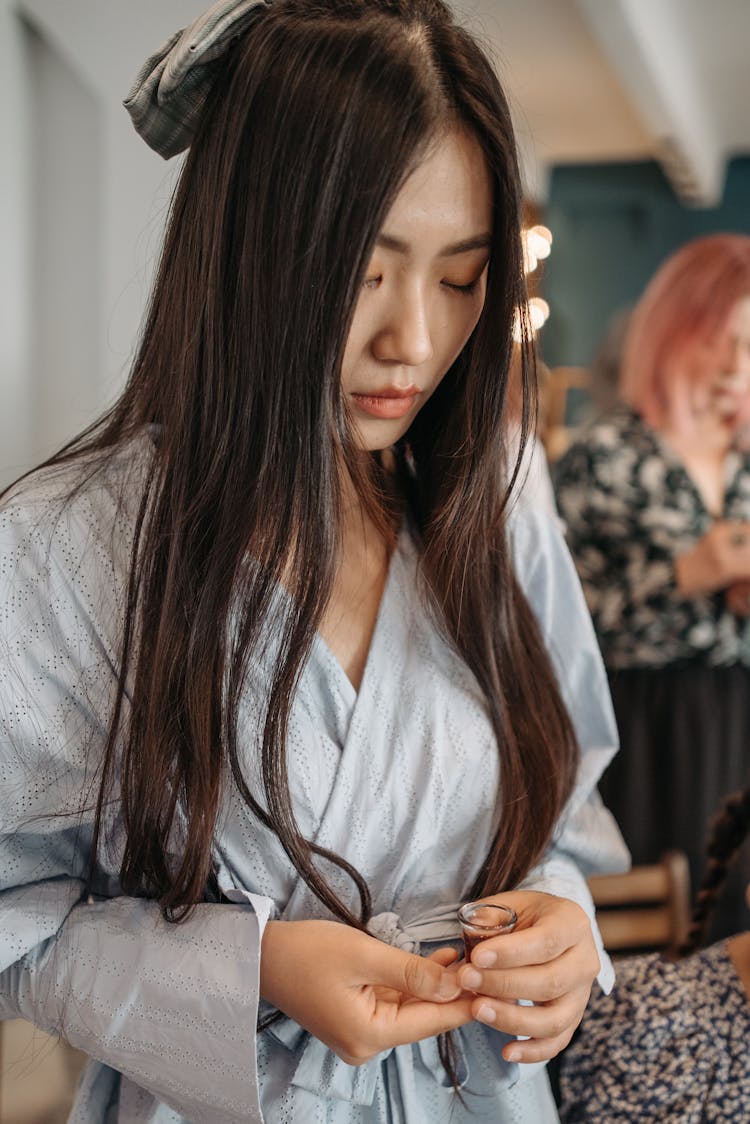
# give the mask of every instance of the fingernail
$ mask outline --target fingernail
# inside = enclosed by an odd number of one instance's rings
[[[472,967],[466,967],[461,974],[461,983],[466,988],[476,990],[480,988],[482,981],[481,973],[476,970]]]
[[[507,1061],[512,1062],[520,1061],[521,1057],[521,1051],[516,1047],[510,1046],[504,1051],[504,1055]]]
[[[495,1022],[496,1016],[494,1009],[487,1004],[482,1004],[477,1013],[477,1019],[483,1022],[491,1024]]]
[[[477,967],[486,969],[495,966],[497,959],[497,955],[494,951],[479,948],[472,956],[472,961]]]
[[[438,986],[438,996],[443,999],[452,999],[456,998],[460,995],[461,989],[457,982],[456,975],[443,975]]]

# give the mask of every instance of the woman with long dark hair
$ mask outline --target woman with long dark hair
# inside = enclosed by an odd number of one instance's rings
[[[628,861],[618,833],[594,788],[616,742],[605,679],[574,572],[553,523],[510,502],[504,417],[512,319],[524,300],[517,167],[508,110],[490,63],[438,0],[247,0],[219,4],[147,62],[127,103],[139,132],[165,157],[188,146],[140,348],[124,395],[102,421],[9,491],[0,513],[1,770],[2,1014],[28,1017],[91,1055],[72,1119],[91,1121],[407,1121],[557,1119],[542,1063],[562,1049],[580,1019],[594,977],[609,988],[613,970],[601,948],[583,875]],[[489,941],[458,965],[456,906],[497,895],[518,914],[517,931]],[[524,362],[524,434],[534,411],[529,362]]]

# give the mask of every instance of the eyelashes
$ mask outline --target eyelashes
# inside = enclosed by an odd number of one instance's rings
[[[482,274],[470,282],[462,284],[443,280],[439,283],[441,287],[450,291],[464,295],[471,295],[475,293],[479,285]],[[368,289],[376,289],[382,281],[382,276],[378,276],[367,278],[362,282],[362,287]]]
[[[478,278],[473,281],[465,284],[458,284],[445,281],[441,282],[442,285],[452,291],[466,295],[472,295],[476,291],[479,284],[480,278]]]

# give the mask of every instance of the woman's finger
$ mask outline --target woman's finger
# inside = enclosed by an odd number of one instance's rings
[[[534,1039],[521,1041],[515,1040],[505,1046],[502,1051],[502,1055],[507,1061],[525,1064],[549,1060],[557,1056],[568,1044],[572,1036],[572,1032],[553,1039]]]
[[[506,1001],[529,1000],[540,1004],[561,998],[584,985],[590,985],[598,965],[592,964],[588,948],[581,949],[577,947],[569,949],[556,959],[545,964],[529,965],[508,970],[504,968],[483,970],[477,969],[473,963],[462,967],[458,974],[459,981],[466,990]]]
[[[538,892],[516,891],[486,899],[489,903],[496,902],[511,906],[518,914],[518,924],[513,932],[483,941],[472,951],[471,963],[480,968],[499,967],[506,969],[554,961],[569,949],[581,945],[594,947],[589,918],[581,907],[569,900]]]
[[[452,971],[458,963],[459,955],[454,949],[447,947],[435,950],[427,957],[444,967],[450,967]],[[379,985],[374,989],[379,1000],[398,1003],[411,1002],[419,1002],[411,997],[406,997],[394,988]]]
[[[377,1005],[372,1016],[373,1024],[385,1044],[392,1045],[406,1044],[454,1030],[472,1021],[472,997],[462,996],[451,1002],[437,1004],[433,1002],[410,999],[397,1006],[390,1004]]]
[[[406,995],[436,1003],[443,1003],[458,998],[461,992],[457,974],[449,971],[434,957],[426,958],[375,942],[366,947],[368,963],[363,964],[363,974],[377,984],[394,989]]]
[[[537,1005],[525,1005],[494,1000],[484,996],[477,996],[471,1006],[473,1016],[479,1021],[514,1036],[522,1036],[534,1039],[547,1039],[552,1040],[573,1032],[582,1017],[588,996],[588,990],[580,993],[575,993],[553,1003]]]
[[[443,947],[431,952],[427,958],[438,963],[443,967],[447,967],[457,963],[459,960],[459,954],[455,949],[448,947]]]

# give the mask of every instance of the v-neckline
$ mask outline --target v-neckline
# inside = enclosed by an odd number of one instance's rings
[[[740,470],[741,458],[736,449],[730,447],[724,459],[724,488],[720,510],[712,510],[696,480],[678,452],[664,436],[657,430],[647,426],[641,416],[637,415],[642,426],[650,431],[653,445],[659,455],[681,471],[698,503],[700,510],[712,521],[719,520],[725,517],[729,498],[732,493]]]
[[[365,660],[358,689],[319,630],[315,632],[314,644],[324,656],[326,660],[334,669],[342,693],[350,705],[354,706],[361,696],[369,678],[369,671],[378,642],[385,605],[389,597],[396,560],[402,549],[402,537],[404,531],[402,527],[398,533],[395,545],[387,564],[385,579]]]

